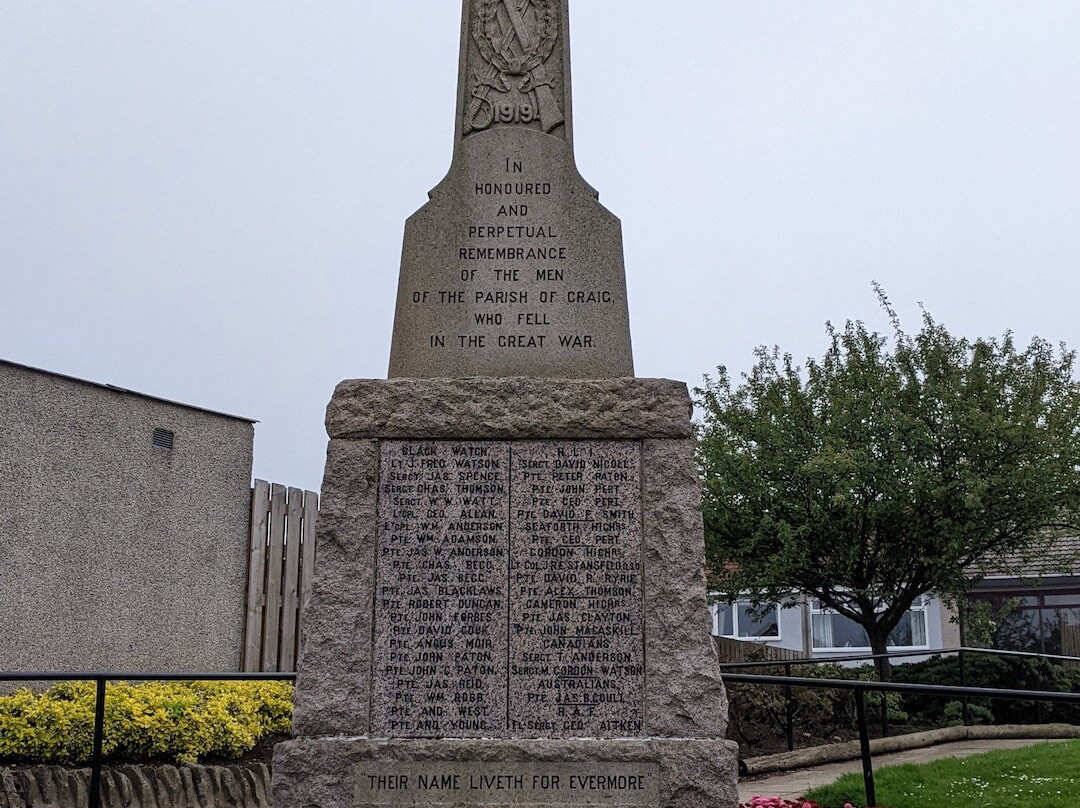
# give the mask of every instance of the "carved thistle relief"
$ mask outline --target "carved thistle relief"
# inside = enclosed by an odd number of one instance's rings
[[[555,50],[560,34],[560,15],[559,0],[474,0],[472,35],[483,61],[475,64],[470,83],[471,91],[464,116],[463,129],[465,135],[500,125],[538,126],[548,134],[565,122],[564,114],[553,87],[553,78],[546,66]]]

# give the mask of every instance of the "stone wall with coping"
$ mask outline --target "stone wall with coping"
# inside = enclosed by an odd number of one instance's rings
[[[207,766],[135,765],[108,767],[102,773],[102,808],[273,808],[270,770],[265,764],[252,763],[232,766]],[[0,808],[84,808],[88,803],[90,768],[77,769],[55,766],[0,768]]]
[[[0,532],[4,537],[4,562],[0,567],[0,646],[4,651],[0,669],[8,671],[95,670],[159,672],[240,670],[253,440],[253,422],[0,361]],[[172,450],[152,445],[154,429],[168,430],[175,436]]]

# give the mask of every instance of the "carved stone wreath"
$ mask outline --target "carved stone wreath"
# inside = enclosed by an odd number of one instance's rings
[[[531,36],[532,42],[523,42],[519,32],[526,29],[526,23],[522,20],[515,0],[478,0],[479,10],[474,22],[473,35],[483,58],[505,75],[523,75],[542,65],[551,55],[558,37],[559,29],[559,17],[554,0],[530,0],[537,13],[538,23],[535,31],[525,31]],[[510,52],[508,33],[502,30],[497,14],[500,6],[505,6],[506,12],[513,20],[515,16],[521,27],[514,32],[523,53],[520,57]]]

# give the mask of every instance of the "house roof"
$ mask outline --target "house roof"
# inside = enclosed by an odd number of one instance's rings
[[[255,419],[214,410],[147,394],[110,384],[96,382],[7,360],[0,359],[0,365],[8,366],[82,384],[101,389],[108,390],[122,394],[135,396],[144,399],[213,415],[246,422],[254,424],[259,422]]]
[[[1010,554],[990,562],[982,571],[985,578],[1039,578],[1068,575],[1080,575],[1080,536],[1060,538],[1041,549],[1037,558],[1024,560],[1017,554]]]

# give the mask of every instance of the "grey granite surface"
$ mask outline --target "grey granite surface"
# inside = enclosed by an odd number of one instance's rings
[[[601,203],[578,173],[566,142],[528,127],[505,127],[478,134],[463,141],[447,178],[431,192],[431,200],[406,223],[388,377],[505,376],[604,378],[634,375],[620,222]]]
[[[510,444],[501,442],[386,441],[382,442],[377,571],[379,589],[374,602],[373,735],[396,737],[489,737],[505,734],[507,725],[508,639]]]
[[[326,427],[331,438],[430,439],[478,440],[547,438],[590,439],[689,438],[694,433],[690,420],[692,406],[686,383],[663,379],[625,378],[589,380],[513,378],[350,380],[340,382],[326,413]]]
[[[294,704],[294,733],[302,735],[366,734],[369,730],[370,679],[378,491],[378,443],[374,441],[335,441],[329,444],[317,530],[318,553],[312,594],[304,614],[303,639]]]
[[[640,441],[384,441],[382,445],[377,564],[378,591],[374,599],[373,735],[395,737],[622,737],[644,733],[644,628],[643,624]]]
[[[711,634],[704,573],[704,543],[701,509],[701,489],[693,456],[692,440],[647,440],[642,443],[645,592],[648,697],[646,702],[648,734],[677,737],[724,737],[727,724],[727,701]]]
[[[385,402],[408,389],[419,432],[462,433],[462,440],[396,440],[403,423],[390,428],[395,440],[331,440],[319,528],[320,550],[297,691],[297,729],[301,735],[371,734],[377,737],[619,736],[724,737],[727,704],[709,631],[704,575],[700,491],[689,438],[637,438],[649,421],[666,426],[657,432],[679,435],[678,416],[688,423],[685,387],[668,381],[609,382],[628,394],[619,401],[626,412],[651,411],[652,416],[631,429],[630,440],[565,440],[565,426],[581,422],[570,401],[592,412],[579,380],[549,380],[526,385],[537,407],[520,410],[506,405],[504,395],[520,386],[491,381],[472,389],[435,381],[344,383],[335,395],[356,412],[379,412]],[[457,429],[451,412],[440,429],[434,418],[450,385],[462,412],[502,412],[517,434],[550,435],[548,440],[477,441],[471,425]],[[554,680],[578,675],[609,680],[592,694],[608,700],[581,711],[585,699],[554,691]],[[600,626],[606,647],[578,648]],[[640,691],[645,715],[631,713]],[[661,414],[656,401],[667,401],[675,413]],[[559,405],[541,402],[543,389]],[[561,607],[583,597],[587,606]]]
[[[510,735],[518,737],[629,737],[644,734],[645,648],[642,594],[641,451],[639,441],[548,441],[510,442],[513,466],[510,511]]]
[[[658,808],[735,808],[737,803],[735,743],[722,740],[690,739],[591,740],[414,740],[380,741],[357,738],[299,739],[277,746],[273,772],[275,794],[281,806],[317,806],[321,808],[356,808],[365,804],[357,801],[357,777],[364,773],[363,764],[375,760],[385,772],[389,763],[402,762],[402,774],[415,772],[414,763],[424,763],[434,775],[444,763],[449,772],[460,771],[458,764],[496,764],[508,775],[517,767],[523,772],[535,773],[536,764],[551,763],[553,773],[570,764],[598,763],[597,771],[602,773],[611,764],[638,764],[645,773],[655,764],[658,780]],[[509,799],[503,805],[514,805]]]
[[[392,377],[472,377],[613,378],[633,375],[633,367],[620,221],[599,203],[597,192],[579,175],[573,155],[568,15],[566,0],[533,0],[527,3],[463,0],[454,157],[449,172],[406,224],[388,376]]]

